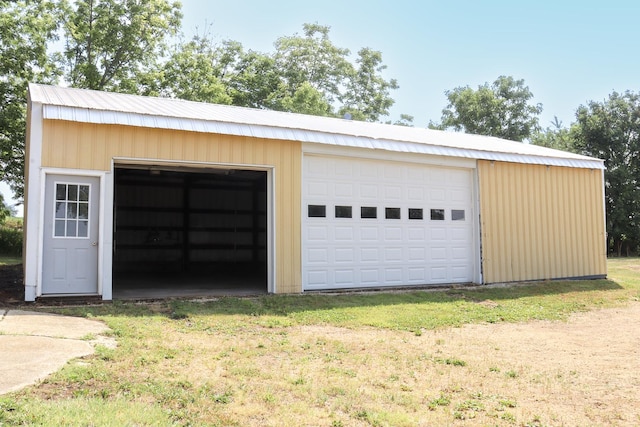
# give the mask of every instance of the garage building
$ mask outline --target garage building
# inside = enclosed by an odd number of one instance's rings
[[[606,277],[603,161],[589,157],[491,137],[245,108],[32,84],[29,88],[25,175],[25,300],[49,296],[99,295],[104,299],[152,296],[279,293],[345,289],[492,283],[570,278]]]

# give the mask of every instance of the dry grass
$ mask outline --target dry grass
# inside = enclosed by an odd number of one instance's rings
[[[128,425],[332,426],[396,426],[475,425],[519,426],[640,425],[640,331],[639,274],[633,271],[638,259],[614,265],[610,274],[623,286],[605,285],[563,293],[536,294],[524,288],[507,297],[508,290],[445,294],[432,301],[421,295],[408,294],[401,305],[351,304],[348,296],[335,306],[309,307],[317,300],[306,300],[307,312],[298,300],[268,300],[261,306],[246,300],[199,304],[175,303],[146,306],[117,305],[90,310],[109,324],[120,346],[116,349],[99,348],[95,356],[75,361],[39,385],[0,400],[0,423],[34,425],[123,425],[115,415],[128,408]],[[515,313],[524,303],[531,311],[528,318],[536,318],[535,304],[548,319],[513,323],[497,321],[494,312]],[[427,313],[446,313],[451,324],[468,324],[462,327],[421,327],[430,323],[417,317]],[[281,301],[280,313],[264,308],[275,301]],[[111,410],[114,414],[113,424],[103,416]],[[282,309],[285,304],[297,304],[294,309]],[[583,312],[601,306],[614,308]],[[371,319],[359,318],[363,309]],[[396,327],[373,326],[369,324],[400,325]]]

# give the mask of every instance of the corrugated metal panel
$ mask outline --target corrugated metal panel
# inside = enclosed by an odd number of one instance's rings
[[[30,84],[30,100],[44,104],[43,114],[45,119],[64,120],[91,123],[111,124],[225,134],[271,139],[286,140],[412,153],[561,166],[604,169],[603,162],[597,159],[537,146],[490,137],[409,127],[388,125],[272,111],[193,102],[173,99],[148,97]]]
[[[606,258],[602,178],[602,172],[597,170],[531,165],[517,165],[510,163],[479,161],[478,166],[482,244],[482,259],[484,282],[490,283],[606,275]]]
[[[150,128],[46,120],[44,124],[44,137],[42,151],[42,166],[49,167],[79,169],[111,170],[112,158],[160,159],[165,160],[271,166],[275,168],[276,238],[276,289],[278,293],[301,293],[301,177],[301,166],[302,156],[300,143],[283,140],[270,140],[229,136],[223,138],[215,134],[188,132]]]

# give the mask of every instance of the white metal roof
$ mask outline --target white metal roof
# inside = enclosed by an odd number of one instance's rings
[[[158,98],[35,84],[29,84],[29,95],[31,102],[43,104],[43,119],[62,120],[106,124],[114,124],[266,138],[391,151],[522,163],[585,168],[604,169],[604,162],[598,159],[538,146],[492,137],[412,127],[390,125],[231,106],[196,102],[165,98]]]

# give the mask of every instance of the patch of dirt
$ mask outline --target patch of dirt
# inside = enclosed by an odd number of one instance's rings
[[[6,265],[0,266],[0,306],[11,306],[24,304],[23,267],[21,263],[17,265]]]
[[[598,310],[574,314],[566,322],[550,321],[537,321],[519,324],[491,324],[467,325],[461,328],[429,333],[434,340],[440,340],[441,351],[455,355],[471,365],[482,366],[496,374],[504,381],[505,377],[520,380],[514,382],[506,394],[515,395],[519,408],[527,408],[530,421],[535,414],[546,414],[544,425],[640,425],[640,302],[631,302],[628,307]]]
[[[23,279],[24,275],[22,263],[17,265],[0,265],[0,307],[15,308],[21,307],[50,306],[80,305],[101,304],[105,303],[100,296],[96,296],[62,297],[56,298],[49,297],[45,299],[39,299],[35,302],[25,302],[25,292]]]
[[[379,378],[387,378],[395,374],[414,389],[421,390],[431,399],[441,394],[451,399],[451,404],[426,412],[423,425],[465,425],[466,416],[475,418],[470,425],[510,425],[509,416],[518,421],[516,425],[559,426],[595,425],[640,426],[640,302],[630,302],[628,306],[573,314],[567,321],[534,321],[526,323],[476,324],[433,331],[423,331],[416,335],[370,328],[353,330],[326,326],[304,326],[291,328],[298,332],[289,334],[289,339],[298,342],[312,342],[320,336],[329,342],[338,341],[350,349],[350,354],[362,353],[361,357],[369,360],[364,369],[374,371]],[[460,410],[469,401],[485,407],[478,412]],[[368,377],[356,366],[349,366],[361,380]],[[396,357],[404,372],[394,367]],[[373,360],[386,360],[385,364],[375,365]],[[499,402],[509,402],[501,407]]]

